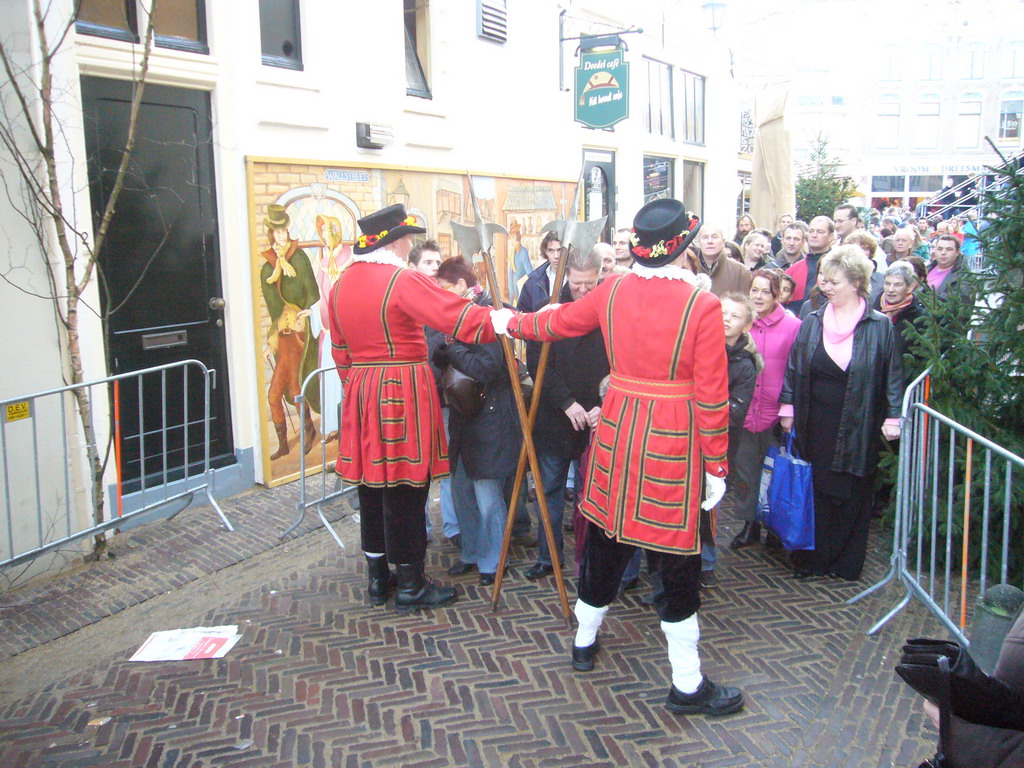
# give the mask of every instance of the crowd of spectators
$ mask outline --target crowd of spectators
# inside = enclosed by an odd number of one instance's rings
[[[682,262],[723,302],[724,323],[735,331],[728,350],[734,369],[751,354],[757,357],[750,393],[737,395],[730,432],[728,491],[721,507],[743,526],[728,544],[738,550],[761,542],[757,513],[764,457],[795,426],[796,443],[814,466],[818,549],[813,553],[793,553],[791,563],[795,577],[822,576],[856,580],[865,558],[879,450],[884,440],[897,439],[901,390],[921,368],[912,356],[914,332],[936,301],[971,301],[962,253],[979,240],[973,211],[949,220],[916,219],[905,210],[866,211],[844,204],[832,214],[804,222],[787,213],[770,229],[760,228],[747,213],[737,220],[731,241],[724,227],[706,222]],[[446,497],[444,534],[461,548],[451,576],[477,569],[484,584],[493,580],[520,442],[520,431],[498,344],[470,345],[428,331],[437,377],[448,364],[479,381],[484,397],[484,411],[470,419],[455,413],[451,418],[454,514]],[[562,555],[562,533],[575,525],[563,512],[585,480],[579,464],[600,414],[599,385],[610,369],[599,330],[585,337],[553,342],[533,433],[557,551]],[[575,301],[604,281],[631,270],[630,230],[619,229],[587,255],[573,252],[556,298],[559,303]],[[558,263],[567,250],[551,231],[541,240],[542,261],[517,288],[519,311],[535,311],[551,301]],[[491,301],[462,259],[447,259],[436,276],[442,287],[485,304]],[[531,487],[530,498],[538,530],[536,560],[526,573],[532,580],[550,575],[554,567]],[[713,521],[704,527],[706,572],[712,573],[715,560]],[[525,356],[530,375],[537,377],[541,344],[527,341]],[[625,589],[637,584],[639,557],[623,578]],[[782,543],[768,531],[765,546],[779,552]],[[749,326],[737,319],[749,312]]]

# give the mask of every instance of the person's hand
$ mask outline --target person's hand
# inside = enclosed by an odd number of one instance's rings
[[[573,428],[577,431],[581,431],[588,426],[588,417],[587,412],[578,402],[574,402],[564,411],[572,424]]]
[[[898,425],[883,425],[881,429],[884,438],[888,441],[899,439],[901,432],[901,427]]]
[[[560,307],[560,303],[554,303],[552,304],[548,304],[544,305],[536,311],[538,314],[556,309]]]
[[[936,729],[940,729],[940,711],[938,706],[932,702],[924,698],[923,703],[923,708],[926,715],[930,720]]]
[[[301,309],[296,316],[297,319],[302,319],[311,316],[311,309]]]
[[[448,349],[448,344],[442,344],[433,350],[431,354],[431,361],[437,368],[442,369],[448,364],[448,357],[447,353]]]
[[[501,335],[508,335],[507,328],[508,324],[515,315],[513,311],[507,308],[491,310],[490,319],[493,327],[496,334]]]
[[[600,419],[601,410],[601,406],[596,406],[588,411],[587,412],[587,420],[589,425],[592,429],[596,429],[597,426]]]
[[[726,479],[709,473],[705,473],[705,499],[701,506],[701,508],[707,511],[712,509],[720,502],[724,495],[726,490]]]
[[[263,355],[264,359],[268,362],[272,362],[274,358],[274,354],[272,350],[270,344],[264,346]]]
[[[780,417],[780,426],[784,432],[788,433],[792,430],[794,421],[794,417]]]

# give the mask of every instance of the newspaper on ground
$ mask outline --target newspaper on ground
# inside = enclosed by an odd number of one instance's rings
[[[231,650],[241,637],[236,624],[211,627],[197,627],[153,632],[149,637],[129,660],[140,662],[186,660],[222,658]]]

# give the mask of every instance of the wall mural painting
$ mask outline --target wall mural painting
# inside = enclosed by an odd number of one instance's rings
[[[301,444],[299,414],[294,399],[307,375],[332,364],[326,298],[352,253],[352,246],[359,233],[356,220],[389,204],[402,203],[428,233],[423,237],[437,240],[445,258],[459,253],[449,222],[472,223],[474,216],[465,174],[405,169],[387,169],[248,159],[252,267],[263,473],[264,483],[272,486],[298,478],[301,454],[307,452],[307,466],[320,470],[320,435],[328,437],[328,462],[334,459],[342,388],[336,374],[324,374],[322,385],[307,387],[306,441]],[[492,249],[502,297],[514,304],[526,275],[540,263],[539,247],[544,224],[568,214],[576,183],[474,175],[474,186],[484,219],[505,225],[510,238],[498,236]],[[476,267],[482,283],[487,284],[482,263]]]

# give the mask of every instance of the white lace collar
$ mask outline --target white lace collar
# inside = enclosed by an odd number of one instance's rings
[[[674,264],[669,264],[657,267],[649,267],[634,261],[631,272],[637,276],[646,279],[661,278],[678,280],[682,280],[696,286],[698,285],[697,278],[693,272],[687,269]]]
[[[408,264],[389,249],[385,247],[367,253],[354,255],[352,258],[352,263],[370,263],[391,265],[400,268],[405,268]]]

